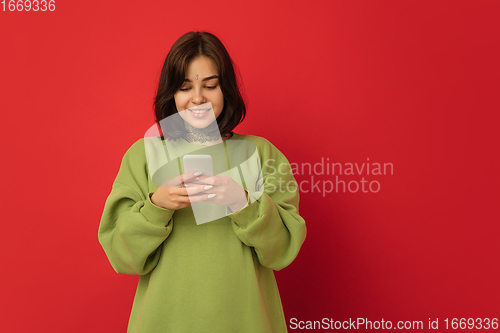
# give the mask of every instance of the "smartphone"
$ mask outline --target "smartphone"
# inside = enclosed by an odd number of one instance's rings
[[[201,171],[203,176],[213,176],[213,163],[211,155],[184,155],[183,158],[184,169],[184,173],[195,171]],[[187,183],[204,184],[201,181],[191,180]]]

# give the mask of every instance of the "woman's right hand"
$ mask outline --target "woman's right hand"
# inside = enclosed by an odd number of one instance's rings
[[[164,182],[154,193],[151,197],[151,202],[158,207],[175,210],[187,207],[193,203],[206,200],[208,195],[203,195],[204,187],[194,184],[187,187],[182,187],[188,182],[199,176],[194,170],[193,172],[185,173]]]

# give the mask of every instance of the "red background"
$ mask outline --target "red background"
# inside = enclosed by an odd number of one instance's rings
[[[115,274],[96,238],[100,217],[123,154],[154,122],[152,103],[163,60],[175,40],[189,30],[205,30],[216,34],[225,44],[241,74],[249,117],[235,129],[236,133],[264,136],[280,149],[292,163],[318,163],[323,159],[340,163],[393,163],[394,175],[364,176],[368,181],[377,180],[381,186],[379,193],[301,193],[300,211],[308,228],[307,238],[295,262],[276,274],[286,319],[307,320],[365,318],[374,321],[423,320],[439,318],[442,330],[445,318],[500,318],[499,215],[498,99],[500,46],[499,1],[254,1],[237,4],[231,1],[148,2],[94,1],[56,1],[55,12],[0,12],[0,94],[2,158],[2,224],[0,250],[2,254],[1,323],[2,332],[125,332],[138,277]],[[296,174],[298,182],[310,180],[310,174]],[[318,180],[335,180],[331,176],[314,176]],[[359,181],[361,176],[349,176],[342,179]]]

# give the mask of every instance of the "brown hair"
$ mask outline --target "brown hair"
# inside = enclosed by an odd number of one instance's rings
[[[159,127],[161,120],[177,113],[174,96],[183,83],[188,65],[191,61],[200,56],[205,56],[213,61],[218,71],[219,83],[224,99],[224,106],[222,112],[216,120],[222,137],[231,132],[240,123],[244,120],[246,113],[246,107],[238,87],[232,61],[226,49],[220,40],[213,34],[206,32],[188,32],[182,36],[174,43],[166,57],[160,76],[158,88],[154,102],[155,119]],[[176,139],[186,132],[184,126],[179,126],[180,117],[173,117],[176,121],[168,121],[163,128],[159,128],[162,134],[162,139]]]

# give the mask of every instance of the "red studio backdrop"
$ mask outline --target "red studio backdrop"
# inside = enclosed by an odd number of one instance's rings
[[[499,330],[500,294],[499,154],[498,150],[500,29],[498,1],[256,1],[236,3],[232,1],[55,1],[55,10],[27,10],[28,1],[2,1],[1,6],[0,105],[2,145],[2,225],[0,247],[2,257],[1,332],[125,332],[139,276],[115,274],[96,238],[102,210],[124,152],[154,124],[152,104],[164,58],[175,40],[187,31],[209,31],[221,38],[238,69],[248,114],[234,132],[263,136],[283,152],[292,165],[301,190],[299,211],[306,221],[307,238],[296,260],[283,270],[275,272],[289,331],[306,331],[315,322],[360,322],[363,330],[398,328],[453,330]]]

